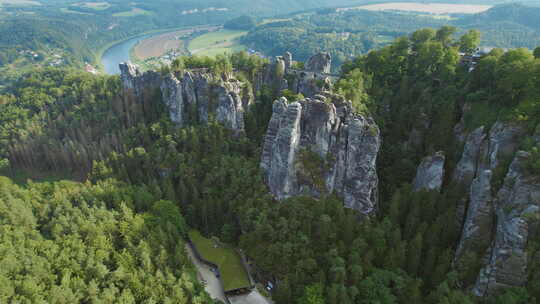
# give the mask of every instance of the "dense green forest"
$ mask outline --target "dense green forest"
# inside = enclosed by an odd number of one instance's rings
[[[272,22],[261,25],[250,31],[248,35],[242,38],[242,42],[254,49],[271,56],[281,55],[286,51],[290,51],[297,56],[297,59],[303,61],[316,52],[323,51],[329,52],[333,55],[335,68],[339,67],[345,61],[359,55],[388,44],[395,38],[409,34],[421,28],[429,27],[436,28],[446,25],[457,26],[461,34],[470,29],[478,29],[482,35],[482,46],[506,48],[515,48],[524,47],[533,49],[540,44],[540,25],[538,19],[540,8],[526,6],[519,4],[497,6],[483,13],[471,15],[449,15],[444,18],[436,16],[411,12],[393,12],[385,11],[379,12],[360,10],[339,11],[335,9],[323,9],[315,10],[304,13],[284,15]]]
[[[72,179],[86,182],[27,183],[19,187],[3,177],[0,216],[2,242],[1,271],[0,299],[7,301],[85,302],[121,298],[125,303],[146,302],[210,303],[195,280],[183,250],[182,236],[189,226],[243,249],[263,269],[275,278],[278,287],[272,296],[276,303],[478,303],[466,288],[478,267],[478,258],[469,257],[464,268],[472,271],[459,271],[452,265],[460,228],[456,223],[456,203],[464,192],[460,185],[451,185],[443,192],[413,192],[410,184],[420,157],[438,150],[448,151],[449,168],[455,167],[461,147],[454,141],[453,129],[465,101],[473,105],[474,111],[464,117],[467,128],[493,124],[495,120],[520,120],[529,127],[529,135],[523,137],[522,148],[533,152],[530,170],[539,170],[540,155],[531,135],[540,122],[540,59],[524,48],[505,52],[497,49],[481,59],[473,72],[460,63],[459,51],[470,52],[479,43],[474,30],[455,40],[456,28],[444,27],[438,30],[425,29],[398,39],[386,47],[346,62],[335,88],[374,116],[384,139],[378,166],[380,181],[380,212],[374,217],[360,221],[356,212],[344,207],[339,197],[332,195],[320,198],[298,197],[278,202],[269,194],[260,174],[259,162],[262,141],[272,110],[272,103],[282,92],[265,88],[257,91],[256,102],[246,116],[246,135],[238,135],[215,122],[178,128],[170,121],[157,91],[144,92],[141,101],[123,91],[118,76],[94,76],[68,69],[48,68],[29,72],[8,88],[8,94],[0,95],[1,161],[3,173],[22,183],[20,176],[63,173]],[[268,63],[255,56],[238,54],[216,58],[183,58],[161,72],[182,73],[186,68],[207,67],[217,75],[234,70],[242,79],[249,80]],[[489,303],[535,303],[540,297],[539,259],[531,259],[528,284],[485,300]],[[420,113],[434,118],[424,144],[413,148],[396,144],[406,140]],[[528,243],[531,258],[540,252],[540,239],[537,232]],[[18,264],[24,257],[33,267]]]
[[[0,300],[5,303],[212,303],[195,277],[195,272],[184,253],[184,243],[182,237],[188,231],[178,208],[173,202],[160,200],[144,189],[109,180],[93,185],[70,182],[44,183],[32,183],[23,187],[15,185],[5,177],[0,177],[0,220],[1,241]],[[141,212],[133,212],[136,204]]]

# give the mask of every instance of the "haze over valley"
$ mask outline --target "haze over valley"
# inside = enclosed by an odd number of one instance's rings
[[[540,1],[480,0],[476,1],[256,0],[94,0],[0,0],[0,303],[357,304],[385,303],[454,304],[540,304]]]

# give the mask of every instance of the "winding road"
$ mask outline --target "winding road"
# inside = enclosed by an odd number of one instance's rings
[[[190,259],[197,269],[199,280],[205,282],[205,289],[209,295],[213,298],[221,301],[227,304],[227,301],[220,281],[210,269],[209,267],[198,260],[195,255],[190,245],[186,243],[185,247],[187,252]]]
[[[214,299],[220,300],[224,303],[239,304],[273,304],[273,302],[261,295],[256,288],[248,294],[230,297],[228,303],[221,284],[219,280],[207,265],[203,264],[195,255],[191,246],[187,242],[185,247],[189,257],[193,264],[196,266],[199,280],[205,282],[205,291]]]

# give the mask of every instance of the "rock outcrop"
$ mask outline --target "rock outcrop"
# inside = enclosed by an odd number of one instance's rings
[[[306,70],[313,72],[320,73],[326,73],[326,74],[330,73],[331,69],[331,57],[329,53],[322,52],[324,53],[319,53],[313,56],[309,59],[305,65]]]
[[[287,87],[297,94],[301,94],[306,97],[311,97],[320,93],[331,89],[332,85],[330,78],[325,74],[307,71],[289,70],[288,75],[292,76],[293,80]]]
[[[244,130],[244,113],[252,100],[249,90],[243,90],[243,83],[229,76],[217,79],[212,75],[205,72],[195,71],[186,71],[180,81],[172,74],[166,76],[161,86],[163,100],[169,109],[171,120],[182,126],[189,121],[194,121],[207,123],[211,116],[226,127],[235,130]]]
[[[345,206],[358,210],[365,215],[371,215],[377,208],[377,199],[378,179],[376,169],[376,162],[381,140],[378,127],[371,118],[353,114],[351,103],[338,95],[325,93],[290,104],[285,98],[275,101],[273,108],[273,112],[265,139],[261,161],[263,174],[271,191],[279,200],[298,195],[311,195],[316,196],[334,192],[343,197]]]
[[[472,180],[480,173],[486,170],[496,171],[500,166],[508,166],[511,159],[518,148],[522,136],[525,132],[524,128],[518,124],[505,122],[497,122],[492,127],[487,134],[483,125],[467,135],[460,133],[460,137],[464,138],[465,143],[463,152],[453,174],[453,182],[463,185],[467,195],[471,185]],[[462,224],[466,215],[465,211],[467,200],[468,199],[464,198],[457,203],[457,208],[456,212],[458,224]]]
[[[490,170],[485,170],[478,175],[471,184],[469,203],[466,219],[465,219],[458,248],[456,252],[456,265],[460,266],[460,261],[464,252],[472,251],[482,255],[489,246],[491,242],[492,230],[493,224],[495,220],[494,215],[494,210],[491,185],[492,173]]]
[[[527,152],[519,151],[510,166],[502,187],[499,191],[494,202],[496,217],[496,224],[493,241],[487,257],[487,263],[480,272],[474,289],[475,295],[482,296],[495,294],[505,287],[522,286],[527,282],[527,259],[526,246],[533,227],[537,227],[538,217],[540,210],[540,177],[532,175],[527,171],[526,164],[530,156]]]
[[[435,190],[440,191],[443,182],[444,174],[444,170],[445,156],[443,152],[437,152],[435,155],[426,157],[422,160],[420,165],[418,166],[415,178],[413,182],[413,191],[428,190]]]
[[[284,61],[285,65],[285,70],[287,70],[291,68],[292,67],[293,59],[292,54],[289,52],[285,52],[285,54],[283,56]]]
[[[459,135],[465,139],[465,143],[464,150],[455,170],[453,176],[454,181],[462,184],[468,188],[478,172],[486,170],[494,170],[506,159],[511,159],[513,155],[516,151],[521,141],[521,136],[525,134],[525,129],[518,124],[505,122],[498,122],[493,125],[488,134],[485,133],[486,129],[482,126],[476,129],[468,135]]]
[[[132,91],[134,95],[138,97],[142,96],[143,92],[148,89],[152,89],[159,88],[161,80],[160,74],[154,71],[141,72],[137,66],[128,62],[126,63],[120,63],[119,66],[121,72],[120,76],[124,90]]]
[[[480,154],[480,149],[486,137],[483,125],[475,130],[467,136],[463,152],[461,158],[458,163],[454,172],[453,180],[464,184],[465,185],[470,185],[470,184],[476,175]]]
[[[171,120],[180,126],[184,126],[189,122],[207,123],[211,117],[228,128],[237,131],[244,131],[244,114],[253,100],[253,94],[244,84],[228,74],[224,74],[219,77],[214,75],[203,69],[186,71],[178,77],[172,74],[163,77],[159,74],[151,71],[142,73],[133,65],[129,63],[120,64],[122,82],[125,90],[132,90],[136,96],[140,96],[144,91],[153,88],[158,88],[161,92],[161,96],[164,103],[168,108]]]
[[[519,124],[508,122],[496,122],[489,131],[488,139],[482,143],[479,167],[479,170],[493,170],[505,159],[512,158],[513,155],[517,150],[521,142],[521,138],[525,133],[525,129]]]
[[[305,69],[297,69],[293,67],[293,58],[291,52],[287,52],[282,56],[277,56],[266,66],[255,81],[254,87],[258,90],[265,86],[276,91],[288,89],[297,94],[301,94],[306,97],[312,97],[324,91],[330,91],[332,86],[332,78],[329,74],[331,67],[331,56],[326,53],[317,54],[310,58],[305,65]]]

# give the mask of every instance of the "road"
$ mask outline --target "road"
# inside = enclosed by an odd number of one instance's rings
[[[192,262],[197,268],[199,280],[203,280],[206,281],[205,288],[206,292],[213,298],[221,301],[227,303],[223,289],[219,280],[215,275],[210,269],[209,267],[202,263],[198,260],[193,252],[192,248],[186,243],[185,247],[189,257]]]
[[[273,304],[273,302],[272,302],[261,295],[257,290],[258,289],[254,289],[252,292],[246,295],[237,296],[233,297],[229,297],[229,300],[231,304]]]

